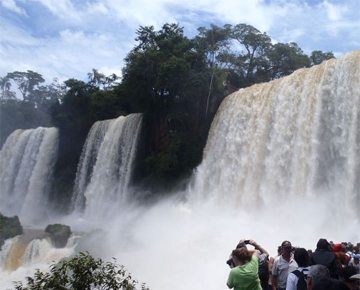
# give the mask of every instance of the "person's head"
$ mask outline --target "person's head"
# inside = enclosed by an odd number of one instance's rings
[[[349,278],[352,276],[356,274],[357,274],[357,269],[353,266],[347,266],[342,269],[342,274],[345,282],[349,283],[354,282]]]
[[[330,278],[330,274],[329,269],[325,266],[318,264],[310,267],[307,277],[307,284],[308,290],[311,290],[313,286],[317,284],[320,280],[328,278]]]
[[[312,288],[312,290],[350,290],[350,288],[344,283],[338,280],[328,278],[330,279],[323,279]]]
[[[316,248],[318,250],[328,251],[330,249],[330,245],[328,241],[326,239],[321,238],[318,242]]]
[[[281,246],[282,250],[282,254],[288,255],[290,254],[292,250],[292,246],[290,242],[288,241],[284,241]]]
[[[348,243],[346,247],[346,250],[352,253],[354,249],[354,245],[352,243]]]
[[[343,247],[343,245],[339,243],[337,244],[335,244],[333,248],[333,251],[337,253],[337,252],[341,252]]]
[[[313,290],[350,290],[350,288],[344,283],[338,280],[329,278],[327,279],[323,279],[318,282],[312,289]]]
[[[244,247],[237,249],[233,250],[232,255],[235,265],[241,264],[240,265],[244,264],[249,261],[251,260],[251,255],[252,257],[251,251],[250,253],[246,247]]]
[[[237,244],[236,249],[243,248],[245,247],[246,249],[246,244],[242,242],[240,243],[238,243],[238,246]]]
[[[297,263],[299,267],[305,267],[309,266],[309,254],[307,250],[303,248],[297,248],[294,253],[294,258]]]
[[[354,264],[358,265],[360,260],[360,254],[355,254],[353,258]]]
[[[353,250],[355,254],[358,254],[359,252],[359,246],[355,246]]]

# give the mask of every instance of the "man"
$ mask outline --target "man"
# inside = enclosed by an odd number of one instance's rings
[[[332,251],[332,249],[330,245],[326,239],[321,238],[318,242],[315,250],[312,255],[311,263],[309,264],[313,265],[320,264],[325,266],[329,269],[330,273],[330,277],[336,279],[340,279],[341,275],[341,269],[340,265],[339,265],[335,255]]]
[[[306,277],[309,270],[309,255],[308,251],[304,248],[297,248],[294,253],[294,258],[298,266],[297,270],[294,271],[289,273],[287,280],[286,290],[295,290],[300,289],[307,290],[307,286]]]
[[[354,254],[353,258],[352,259],[349,263],[349,266],[352,266],[356,268],[357,270],[358,275],[360,272],[360,254]]]
[[[323,279],[328,279],[330,278],[330,274],[329,270],[326,266],[318,264],[316,265],[311,266],[307,275],[307,288],[308,290],[312,290],[312,289],[317,283]]]
[[[281,246],[282,250],[282,254],[275,259],[272,271],[272,290],[282,290],[286,289],[287,278],[289,273],[297,269],[298,266],[296,262],[293,257],[292,250],[292,244],[288,241],[284,241]]]

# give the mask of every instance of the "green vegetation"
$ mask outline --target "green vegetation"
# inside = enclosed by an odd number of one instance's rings
[[[145,122],[144,135],[142,145],[143,151],[136,172],[137,183],[151,190],[156,184],[169,190],[180,179],[188,177],[201,160],[211,122],[222,100],[230,93],[253,84],[273,80],[290,74],[300,68],[309,67],[334,57],[332,52],[313,51],[310,56],[306,55],[296,43],[272,43],[270,36],[247,24],[202,27],[198,29],[199,34],[192,39],[185,37],[182,28],[176,24],[165,24],[158,32],[152,27],[140,27],[136,32],[136,46],[127,54],[121,80],[115,75],[105,76],[95,69],[87,75],[88,81],[70,79],[61,84],[55,80],[51,85],[43,86],[44,80],[41,75],[33,71],[9,73],[0,79],[1,106],[0,123],[2,127],[0,131],[0,147],[10,133],[19,128],[26,129],[41,126],[57,126],[60,131],[59,157],[55,170],[55,182],[51,197],[61,211],[66,211],[71,195],[77,166],[83,145],[90,128],[96,121],[115,118],[132,113],[143,113]],[[13,83],[17,86],[18,93],[10,90]]]
[[[26,285],[20,282],[15,282],[15,290],[65,290],[69,289],[76,290],[107,289],[118,290],[133,290],[138,289],[138,282],[132,278],[130,274],[126,271],[124,267],[117,264],[115,258],[113,262],[104,262],[103,260],[94,258],[88,253],[80,253],[80,254],[66,261],[51,265],[49,272],[42,272],[39,270],[35,271],[34,277],[26,277]],[[143,283],[140,289],[145,290],[149,290]]]
[[[11,217],[7,217],[3,215],[0,212],[0,249],[6,239],[12,238],[18,235],[22,235],[23,233],[23,229],[17,216]]]

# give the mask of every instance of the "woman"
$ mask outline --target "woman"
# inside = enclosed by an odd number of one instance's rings
[[[258,274],[259,260],[259,254],[258,250],[250,251],[245,247],[233,250],[232,255],[233,262],[235,266],[231,271],[227,282],[227,286],[236,290],[262,290]]]

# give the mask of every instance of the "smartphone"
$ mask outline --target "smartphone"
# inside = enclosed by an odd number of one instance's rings
[[[249,244],[250,242],[250,240],[245,240],[244,242],[245,244]]]

